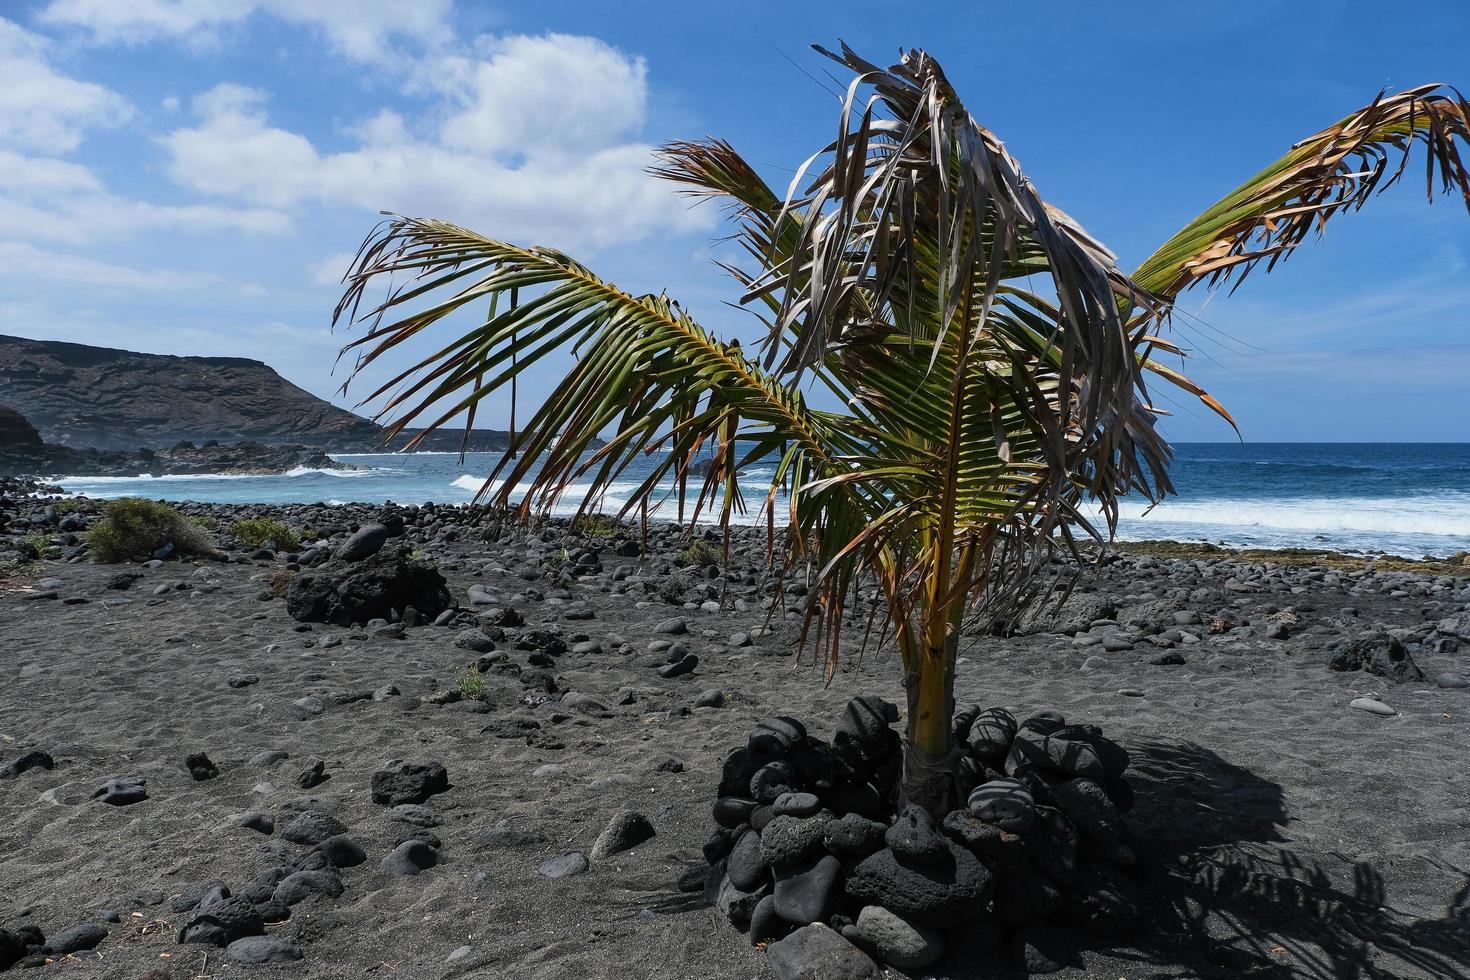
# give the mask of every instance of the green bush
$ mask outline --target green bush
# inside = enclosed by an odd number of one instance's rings
[[[604,514],[583,514],[576,517],[572,522],[571,529],[573,533],[585,537],[612,537],[621,531],[621,523],[612,517]]]
[[[214,554],[213,545],[203,533],[168,504],[135,498],[121,498],[110,502],[104,507],[103,518],[86,534],[94,560],[106,563],[122,562],[135,557],[148,556],[169,544],[173,544],[175,557]]]
[[[273,518],[255,517],[235,521],[231,526],[230,530],[248,550],[259,549],[266,541],[274,541],[279,551],[298,551],[302,542],[299,535],[289,524]]]
[[[692,543],[680,556],[680,564],[688,566],[697,566],[702,567],[712,565],[721,566],[724,562],[724,554],[722,549],[709,542],[701,540]]]
[[[488,694],[486,682],[481,674],[474,670],[463,670],[456,674],[457,688],[464,699],[485,701]]]

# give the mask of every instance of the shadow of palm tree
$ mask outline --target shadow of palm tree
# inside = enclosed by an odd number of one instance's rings
[[[1129,822],[1139,840],[1147,842],[1144,924],[1132,947],[1110,950],[1113,955],[1153,967],[1150,977],[1305,977],[1314,980],[1398,980],[1405,977],[1470,977],[1470,884],[1465,871],[1427,857],[1413,858],[1395,871],[1402,880],[1413,880],[1421,895],[1436,878],[1444,879],[1445,913],[1430,918],[1394,907],[1383,868],[1330,851],[1314,853],[1287,846],[1280,833],[1288,818],[1283,789],[1193,743],[1152,741],[1129,746],[1135,760],[1131,774],[1138,801]]]

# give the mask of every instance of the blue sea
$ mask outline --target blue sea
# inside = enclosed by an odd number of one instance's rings
[[[1311,547],[1363,554],[1387,553],[1412,557],[1449,555],[1470,548],[1470,444],[1422,444],[1188,443],[1175,445],[1176,457],[1171,473],[1179,495],[1146,513],[1146,501],[1123,503],[1118,534],[1123,539],[1159,538],[1261,548]],[[57,481],[69,491],[94,497],[142,496],[159,499],[246,503],[465,502],[471,499],[500,455],[492,454],[419,453],[415,454],[341,454],[333,458],[365,469],[304,469],[277,476],[182,476],[123,478],[60,477]],[[603,509],[616,512],[647,469],[640,469],[611,487]],[[754,467],[745,486],[755,490],[772,471]],[[674,519],[672,500],[653,516]]]

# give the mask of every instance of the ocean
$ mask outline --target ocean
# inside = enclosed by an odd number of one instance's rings
[[[1145,514],[1146,502],[1123,502],[1117,536],[1126,540],[1158,538],[1256,548],[1320,547],[1355,554],[1394,554],[1408,557],[1443,556],[1470,549],[1470,444],[1177,443],[1171,473],[1179,494]],[[304,469],[277,476],[60,477],[54,480],[71,492],[99,498],[126,496],[235,503],[468,502],[500,454],[421,453],[417,454],[340,454],[333,457],[366,470]],[[612,486],[603,509],[616,512],[647,468]],[[756,467],[749,471],[747,487],[756,488],[772,470]],[[654,515],[674,519],[673,501]]]

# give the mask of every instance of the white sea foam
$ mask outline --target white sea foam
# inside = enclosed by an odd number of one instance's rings
[[[1390,498],[1215,499],[1211,500],[1169,499],[1145,515],[1143,502],[1122,504],[1119,517],[1143,526],[1151,522],[1328,533],[1339,532],[1369,532],[1470,537],[1470,493],[1442,493]]]
[[[198,481],[216,481],[259,480],[293,478],[317,475],[344,478],[356,478],[371,475],[376,470],[300,467],[281,473],[258,474],[222,473],[166,474],[155,476],[147,473],[131,476],[58,475],[47,479],[61,484],[116,485],[162,483]]]

